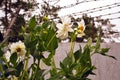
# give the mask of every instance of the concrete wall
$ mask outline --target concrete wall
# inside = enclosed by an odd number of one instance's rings
[[[102,43],[101,46],[104,47],[109,47],[110,49],[108,53],[109,54],[114,56],[118,59],[116,60],[115,60],[111,58],[103,56],[102,56],[98,54],[92,56],[92,60],[93,64],[97,67],[97,69],[93,71],[97,74],[96,75],[88,76],[93,80],[120,80],[120,44],[114,43]],[[58,47],[57,52],[55,56],[55,61],[57,64],[57,66],[59,66],[59,62],[63,60],[67,53],[68,51],[69,53],[69,43],[63,43],[59,44],[59,49]],[[84,43],[76,43],[75,48],[75,50],[77,50],[79,46],[80,45],[84,46],[86,44]]]

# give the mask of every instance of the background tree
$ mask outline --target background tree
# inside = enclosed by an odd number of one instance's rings
[[[97,32],[98,30],[95,26],[94,22],[94,18],[86,16],[88,15],[86,14],[85,14],[81,17],[84,19],[86,27],[85,32],[86,35],[85,36],[86,40],[87,39],[90,37],[92,37],[93,41],[95,41],[95,39],[98,35]]]
[[[4,16],[0,18],[1,24],[3,26],[3,30],[6,32],[2,35],[4,35],[4,38],[6,38],[5,40],[9,39],[7,38],[11,39],[11,38],[13,39],[17,37],[18,37],[18,33],[21,31],[21,27],[25,25],[25,20],[26,22],[25,16],[30,14],[26,13],[29,11],[32,11],[30,10],[35,8],[33,7],[37,5],[37,4],[35,0],[1,0],[0,3],[1,1],[0,6],[2,8],[0,8],[4,14]]]

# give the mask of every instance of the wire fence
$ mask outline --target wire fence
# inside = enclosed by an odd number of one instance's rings
[[[60,9],[64,9],[73,7],[83,3],[91,2],[96,1],[101,1],[99,0],[83,0],[79,2],[78,0],[76,3],[68,5],[61,7],[60,8]]]
[[[88,13],[93,13],[101,11],[110,9],[118,7],[120,7],[120,3],[115,3],[107,5],[94,8],[85,10],[83,11],[72,13],[67,15],[74,15],[72,16],[82,15],[83,13],[90,14]]]

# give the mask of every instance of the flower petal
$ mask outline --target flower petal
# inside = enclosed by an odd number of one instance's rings
[[[70,24],[71,23],[71,19],[67,16],[65,17],[61,17],[61,20],[63,24]]]
[[[83,37],[85,35],[84,31],[83,33],[77,34],[77,37]]]
[[[63,28],[63,24],[59,23],[56,25],[57,28],[61,30]]]
[[[63,31],[60,32],[55,36],[61,39],[64,39],[68,37],[68,32],[61,32]]]
[[[68,30],[69,32],[73,32],[75,31],[71,28],[69,28]]]

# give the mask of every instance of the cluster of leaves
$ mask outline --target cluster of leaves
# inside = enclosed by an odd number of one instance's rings
[[[35,80],[41,80],[43,77],[43,72],[40,67],[39,69],[40,60],[43,59],[43,60],[46,64],[50,66],[51,65],[52,65],[51,61],[53,57],[53,56],[55,53],[55,51],[58,46],[58,42],[56,36],[56,34],[54,28],[53,23],[48,21],[49,22],[42,23],[42,25],[37,26],[35,17],[33,17],[29,22],[28,27],[29,31],[28,35],[25,34],[27,29],[26,27],[22,27],[23,31],[20,35],[23,35],[24,37],[24,41],[26,46],[27,54],[24,56],[26,57],[25,61],[18,63],[17,64],[17,59],[16,55],[11,56],[9,64],[8,63],[9,62],[5,62],[9,65],[6,65],[10,67],[6,67],[8,68],[4,70],[4,66],[3,68],[1,64],[2,78],[5,79],[3,78],[7,77],[6,74],[7,72],[9,77],[9,75],[13,75],[17,77],[19,78],[17,79],[23,80],[27,79],[28,80],[30,79]],[[29,58],[30,54],[33,58],[33,63],[29,68],[29,69],[22,66],[28,66],[25,63],[29,64],[27,62]],[[48,51],[50,53],[48,57],[49,58],[45,58],[43,55],[45,51]],[[2,52],[0,53],[2,54],[1,57],[2,61],[6,61],[3,59],[2,58],[4,53]],[[32,68],[32,72],[29,73],[29,72]],[[17,72],[20,72],[20,74],[17,74]],[[35,62],[38,61],[38,63]],[[32,76],[29,75],[32,74]],[[19,70],[18,68],[19,66]]]
[[[28,27],[22,27],[23,32],[18,35],[24,35],[24,39],[23,42],[25,43],[26,49],[27,52],[25,56],[25,60],[18,62],[17,60],[17,56],[16,54],[12,54],[8,63],[3,57],[4,52],[2,51],[3,45],[0,46],[0,58],[4,64],[5,65],[0,64],[0,72],[2,73],[0,77],[0,79],[6,79],[11,78],[10,76],[19,80],[46,80],[45,75],[48,75],[49,72],[50,76],[49,75],[48,80],[88,80],[88,78],[87,77],[91,74],[95,74],[92,72],[95,68],[95,65],[94,67],[91,61],[91,57],[92,55],[97,53],[114,58],[115,57],[106,54],[107,51],[108,53],[109,48],[101,48],[100,45],[100,37],[98,40],[95,45],[92,46],[92,41],[91,37],[88,41],[89,41],[82,50],[81,46],[77,51],[74,52],[73,50],[75,50],[71,48],[69,53],[68,54],[68,55],[64,60],[60,62],[60,68],[56,67],[56,63],[54,61],[54,56],[58,47],[59,40],[56,36],[56,33],[55,24],[49,20],[44,22],[39,25],[36,24],[37,21],[36,21],[35,17],[32,17],[29,22],[27,26]],[[40,67],[41,63],[42,60],[44,64],[48,66],[50,66],[50,71],[49,69],[47,73],[45,73],[47,69],[43,69]],[[28,66],[28,62],[30,59],[30,55],[33,59],[33,64],[32,62],[30,66]],[[50,54],[46,57],[44,56],[46,53],[46,52]],[[72,45],[74,42],[74,38],[71,42]],[[70,46],[73,47],[74,47],[74,45]],[[26,33],[27,32],[29,33]]]
[[[83,50],[80,45],[80,48],[78,50],[73,53],[74,54],[73,56],[74,60],[69,56],[68,56],[61,62],[60,63],[60,67],[57,72],[55,70],[51,70],[51,74],[52,74],[50,79],[48,80],[91,80],[87,77],[90,75],[95,75],[95,73],[93,73],[93,70],[97,68],[92,64],[91,57],[94,54],[99,54],[110,57],[114,59],[117,59],[113,56],[111,56],[106,54],[109,50],[109,48],[101,48],[100,45],[100,41],[99,37],[95,45],[92,45],[92,40],[93,39],[89,38],[88,43],[84,46]]]

